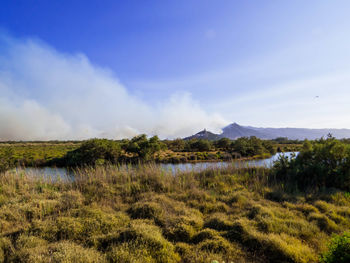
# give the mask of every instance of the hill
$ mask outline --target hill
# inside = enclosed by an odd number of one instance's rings
[[[274,139],[280,137],[286,137],[293,140],[301,140],[308,139],[312,140],[327,136],[328,134],[332,134],[336,138],[341,139],[346,138],[350,138],[350,129],[333,129],[329,128],[321,129],[294,128],[265,128],[249,126],[242,126],[236,123],[233,123],[223,128],[223,132],[220,134],[215,134],[208,131],[204,130],[194,135],[190,136],[184,139],[194,139],[192,138],[215,140],[221,138],[238,139],[236,138],[255,136],[261,139]]]
[[[197,139],[202,139],[213,140],[217,140],[221,138],[220,135],[213,133],[205,129],[199,132],[194,135],[184,138],[184,140]]]

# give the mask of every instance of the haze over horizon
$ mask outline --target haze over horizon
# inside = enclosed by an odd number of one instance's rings
[[[83,139],[93,137],[124,138],[143,133],[168,138],[189,136],[204,128],[219,133],[222,127],[234,122],[244,126],[266,127],[329,128],[350,128],[350,48],[350,18],[348,14],[350,2],[343,0],[331,1],[214,1],[103,1],[61,1],[3,0],[0,12],[0,140]]]

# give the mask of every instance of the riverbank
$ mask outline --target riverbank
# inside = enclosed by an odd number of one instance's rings
[[[130,170],[117,170],[112,166],[80,169],[73,182],[47,181],[22,174],[7,174],[0,176],[0,262],[45,262],[63,259],[69,262],[209,262],[213,260],[231,262],[317,262],[320,254],[327,250],[326,244],[334,233],[340,234],[350,228],[350,199],[347,193],[335,190],[310,193],[289,194],[281,190],[282,184],[270,184],[270,170],[265,168],[249,168],[239,169],[233,165],[223,168],[209,169],[199,172],[185,172],[174,175],[156,166],[146,165]]]
[[[203,162],[234,161],[243,161],[261,159],[266,159],[271,157],[273,154],[269,153],[260,154],[248,157],[243,157],[237,154],[233,153],[228,153],[223,151],[193,152],[180,152],[166,151],[162,151],[155,154],[154,157],[155,162],[160,163],[174,163],[172,164],[181,163],[194,163]]]
[[[274,162],[278,160],[281,155],[289,157],[295,156],[299,153],[289,152],[286,153],[278,153],[266,159],[250,159],[248,158],[228,161],[216,161],[208,162],[204,161],[180,163],[157,163],[153,162],[132,164],[122,164],[112,165],[110,166],[117,170],[129,170],[133,169],[136,171],[144,167],[153,167],[164,170],[164,172],[170,172],[174,175],[178,173],[189,172],[200,172],[207,169],[222,169],[227,167],[234,166],[237,168],[245,168],[249,167],[254,168],[271,168]],[[49,167],[18,167],[10,170],[11,173],[23,174],[27,174],[33,177],[41,178],[49,181],[61,180],[65,181],[74,180],[75,176],[75,171],[81,170],[81,168]]]
[[[8,144],[0,145],[0,152],[4,150],[5,147],[11,147],[6,149],[12,151],[12,157],[15,163],[27,167],[64,167],[65,163],[60,160],[69,152],[77,149],[81,145],[77,143],[75,144],[70,143],[68,144],[37,144],[27,145],[18,143],[20,144],[9,146]],[[256,155],[249,157],[242,157],[237,154],[232,154],[222,151],[186,152],[176,152],[169,150],[161,150],[156,152],[150,160],[143,161],[135,156],[123,154],[120,158],[120,163],[129,163],[152,162],[161,163],[165,164],[170,163],[174,164],[179,163],[217,162],[220,161],[230,161],[235,160],[239,161],[259,159],[265,159],[272,156],[268,153]]]
[[[266,141],[255,138],[241,138],[234,141],[223,139],[214,142],[205,140],[192,140],[186,141],[181,139],[160,141],[157,137],[148,138],[143,135],[129,140],[116,141],[103,139],[94,139],[78,142],[80,141],[62,142],[58,141],[50,142],[14,142],[0,143],[0,172],[16,166],[35,167],[69,167],[91,165],[101,165],[106,164],[151,162],[164,163],[182,163],[211,162],[254,159],[262,159],[267,158],[279,151],[284,151],[287,149],[296,149],[301,148],[301,145],[288,144],[284,145],[271,141]]]

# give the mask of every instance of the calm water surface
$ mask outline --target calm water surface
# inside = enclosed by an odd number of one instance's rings
[[[243,160],[227,162],[205,162],[191,163],[169,164],[158,164],[166,170],[170,170],[174,172],[193,171],[201,171],[210,168],[223,168],[229,165],[235,164],[238,168],[251,167],[268,167],[266,168],[272,167],[273,163],[278,160],[278,158],[282,155],[286,156],[291,157],[298,154],[298,152],[287,152],[283,153],[278,153],[269,158],[265,159],[251,160]]]
[[[265,167],[269,168],[273,165],[274,161],[278,160],[279,156],[284,155],[290,157],[299,153],[297,152],[288,152],[284,153],[278,153],[267,159],[253,160],[244,160],[228,162],[201,162],[195,163],[165,164],[157,164],[166,171],[169,171],[175,174],[179,172],[190,171],[196,171],[194,172],[202,171],[209,168],[223,168],[233,164],[239,167]],[[42,167],[36,168],[30,167],[28,168],[17,168],[16,171],[18,174],[23,172],[31,176],[36,176],[51,180],[56,181],[56,180],[74,178],[74,171],[64,168]],[[123,166],[120,167],[123,168]]]

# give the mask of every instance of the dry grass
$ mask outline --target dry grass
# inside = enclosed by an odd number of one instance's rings
[[[231,262],[317,262],[332,234],[341,233],[350,227],[350,198],[348,193],[334,191],[311,195],[300,193],[296,195],[279,194],[280,188],[267,185],[268,170],[264,169],[231,167],[213,169],[197,173],[191,172],[174,175],[151,164],[145,166],[120,168],[113,166],[79,169],[73,181],[66,178],[59,181],[49,181],[44,178],[36,178],[24,173],[9,173],[0,175],[0,262],[209,262],[213,260]]]

